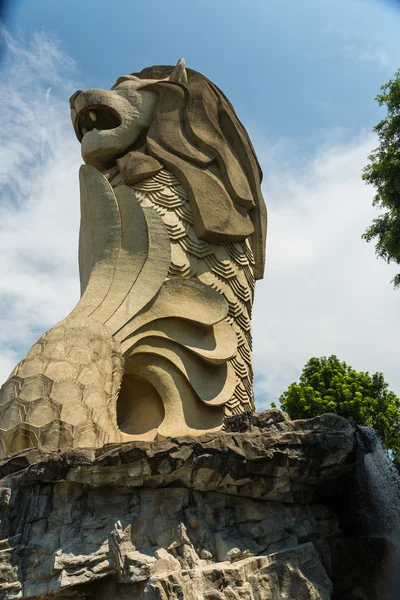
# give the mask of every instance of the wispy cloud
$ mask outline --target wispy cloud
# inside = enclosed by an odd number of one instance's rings
[[[7,51],[0,74],[0,199],[0,379],[5,380],[8,372],[23,355],[40,333],[66,315],[78,298],[77,265],[77,239],[79,223],[79,198],[77,175],[80,162],[79,145],[74,136],[69,119],[68,97],[75,88],[71,80],[75,75],[73,61],[61,51],[55,43],[43,35],[37,35],[28,41],[18,41],[6,35]]]
[[[348,25],[344,21],[339,25],[332,22],[325,25],[319,33],[321,38],[332,39],[336,40],[335,46],[335,52],[337,56],[341,56],[351,61],[362,64],[363,63],[374,66],[384,73],[392,74],[399,67],[400,61],[399,47],[397,41],[397,37],[388,34],[382,37],[382,28],[387,21],[382,21],[385,17],[385,11],[380,9],[378,13],[366,11],[362,14],[364,19],[357,27],[352,19]],[[374,16],[380,20],[378,22],[374,21]]]
[[[373,44],[366,44],[362,45],[358,43],[348,43],[343,46],[342,53],[348,58],[354,61],[365,63],[373,63],[379,67],[386,71],[394,71],[398,66],[398,65],[389,51],[381,46]]]

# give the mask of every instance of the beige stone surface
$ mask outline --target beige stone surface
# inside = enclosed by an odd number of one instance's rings
[[[42,336],[14,371],[0,392],[0,456],[34,445],[54,445],[59,448],[93,446],[130,439],[150,439],[181,435],[198,435],[221,428],[224,416],[253,410],[251,314],[255,282],[264,272],[266,216],[261,190],[261,172],[248,135],[222,92],[202,75],[189,69],[181,59],[175,67],[152,67],[139,73],[119,78],[111,90],[92,89],[76,92],[70,100],[72,119],[85,163],[80,169],[81,219],[79,242],[79,264],[82,296],[70,315]]]
[[[354,468],[354,428],[342,418],[330,414],[308,421],[291,421],[281,411],[271,410],[259,415],[236,417],[227,423],[227,429],[247,430],[211,433],[198,437],[184,437],[152,442],[139,441],[113,444],[98,450],[90,448],[60,452],[48,448],[26,450],[0,461],[0,597],[5,600],[20,599],[54,600],[75,597],[84,600],[122,599],[157,600],[331,600],[336,575],[331,565],[331,546],[347,541],[341,535],[340,522],[330,503],[341,478]],[[318,494],[328,500],[328,505],[318,501]]]

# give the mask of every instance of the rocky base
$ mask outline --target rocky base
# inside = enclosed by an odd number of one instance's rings
[[[328,600],[332,598],[362,598],[341,587],[339,596],[335,591],[335,572],[338,553],[333,551],[343,538],[341,522],[331,501],[340,490],[338,481],[353,469],[356,460],[354,428],[345,420],[332,414],[305,421],[290,421],[285,413],[272,409],[259,415],[242,415],[228,420],[226,432],[151,442],[137,442],[109,445],[98,450],[88,449],[60,452],[47,448],[28,450],[4,459],[0,464],[1,489],[0,598],[47,598],[181,600],[281,600]]]

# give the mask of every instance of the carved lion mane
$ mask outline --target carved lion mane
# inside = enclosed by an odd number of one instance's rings
[[[186,68],[187,82],[165,81],[175,68],[171,66],[151,66],[131,75],[141,79],[165,80],[145,84],[141,89],[156,92],[158,99],[153,120],[146,136],[146,154],[165,165],[180,181],[186,190],[193,210],[195,231],[198,237],[211,243],[224,243],[243,240],[251,235],[256,264],[255,279],[262,279],[265,262],[266,209],[261,190],[262,173],[249,137],[228,99],[218,87],[201,74]],[[124,164],[130,163],[130,169],[135,170],[135,162],[144,160],[142,152],[133,151],[124,158]]]
[[[112,90],[79,90],[70,98],[71,116],[85,164],[80,168],[81,218],[79,256],[82,296],[72,312],[41,337],[15,369],[0,391],[0,456],[32,446],[93,447],[126,439],[150,439],[220,430],[224,415],[247,411],[253,407],[251,352],[251,314],[254,286],[252,244],[255,261],[255,278],[263,277],[265,250],[266,211],[260,188],[262,175],[249,137],[223,93],[201,74],[186,68],[182,58],[175,67],[154,66],[129,76],[120,77]]]

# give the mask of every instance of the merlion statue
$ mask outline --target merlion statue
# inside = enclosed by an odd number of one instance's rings
[[[105,443],[202,433],[221,429],[224,416],[253,409],[251,315],[255,281],[263,276],[265,256],[266,211],[260,188],[262,174],[249,138],[226,96],[204,76],[188,68],[181,59],[176,67],[154,66],[118,79],[110,91],[95,89],[76,92],[70,99],[72,120],[85,164],[80,169],[81,217],[79,248],[81,298],[69,316],[45,333],[16,367],[0,392],[0,442],[2,455],[37,446],[70,447],[100,446]]]

